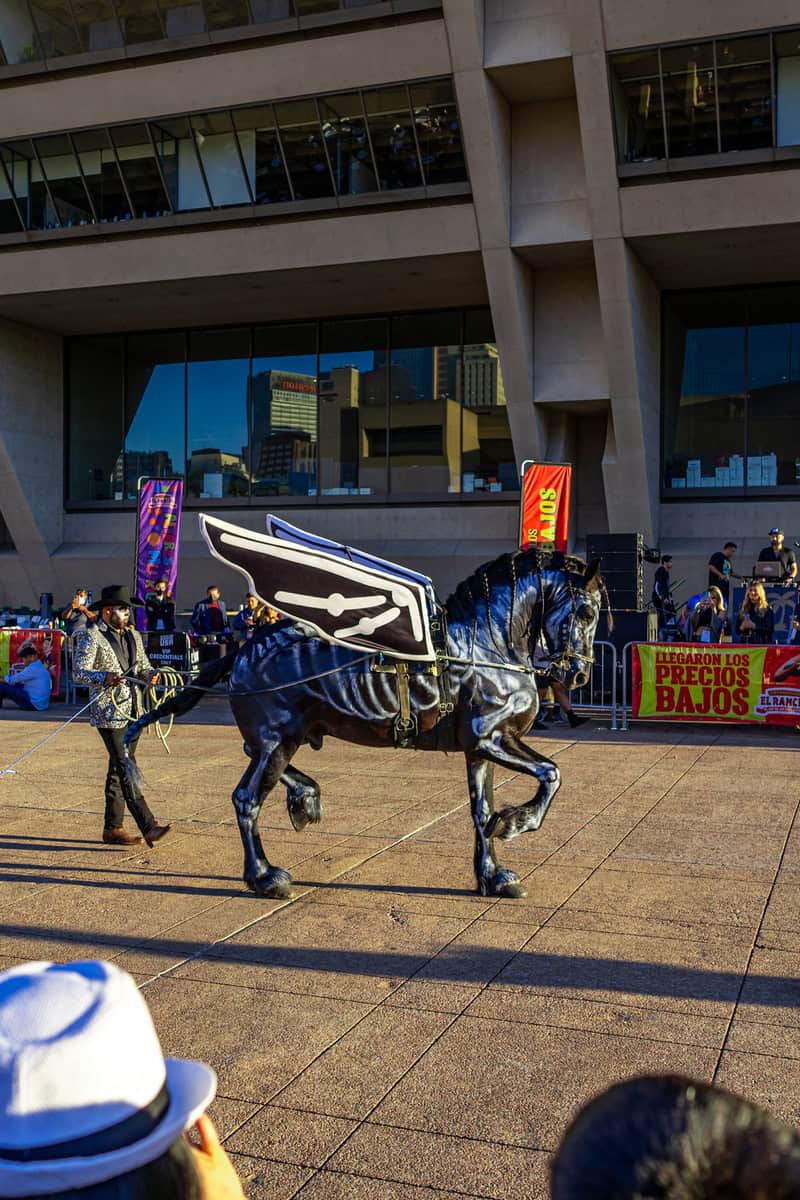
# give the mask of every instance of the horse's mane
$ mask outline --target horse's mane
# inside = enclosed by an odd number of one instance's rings
[[[495,584],[511,583],[515,579],[519,584],[528,576],[547,571],[559,571],[567,575],[583,575],[586,569],[586,563],[581,557],[554,550],[543,550],[538,547],[528,547],[503,554],[483,565],[460,583],[446,601],[445,606],[448,612],[454,612],[461,608],[473,608],[476,596],[483,596],[487,585],[491,588]]]

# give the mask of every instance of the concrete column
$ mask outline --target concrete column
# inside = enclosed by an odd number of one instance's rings
[[[33,603],[41,592],[57,590],[58,582],[50,555],[63,541],[63,359],[62,340],[59,336],[2,320],[0,324],[0,501],[3,517],[15,543],[19,565],[27,582],[28,596],[0,594],[1,600]]]
[[[603,466],[610,531],[642,530],[649,540],[658,540],[660,356],[660,298],[658,289],[623,239],[611,108],[609,93],[601,0],[569,0],[574,70],[602,322],[608,368],[611,409]]]
[[[545,428],[534,406],[534,283],[532,270],[511,250],[511,117],[508,103],[483,69],[484,12],[481,0],[443,0],[443,7],[485,275],[502,368],[513,444],[518,465],[526,458],[542,457],[545,451]]]

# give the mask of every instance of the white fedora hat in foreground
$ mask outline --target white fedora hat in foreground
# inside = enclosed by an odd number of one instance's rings
[[[105,962],[47,963],[31,963],[0,973],[0,1197],[38,1196],[95,1185],[126,1173],[159,1158],[204,1112],[216,1093],[216,1076],[209,1066],[193,1061],[164,1059],[147,1005],[130,975]]]

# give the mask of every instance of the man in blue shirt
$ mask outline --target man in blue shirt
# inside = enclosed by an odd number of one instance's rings
[[[42,711],[48,709],[51,692],[51,680],[49,672],[40,659],[34,646],[29,643],[22,646],[18,656],[22,664],[21,668],[13,672],[13,682],[0,680],[0,706],[5,698],[12,700],[19,708],[30,711]]]

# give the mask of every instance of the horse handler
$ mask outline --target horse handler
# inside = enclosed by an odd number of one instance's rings
[[[159,825],[137,786],[131,782],[126,771],[123,738],[128,723],[141,715],[141,704],[136,683],[126,675],[156,685],[161,678],[147,657],[141,636],[130,624],[131,606],[144,606],[140,599],[130,596],[127,588],[118,584],[102,588],[101,599],[89,607],[100,614],[100,619],[79,635],[73,657],[73,679],[76,684],[89,687],[92,700],[91,724],[96,727],[108,753],[108,769],[105,785],[105,816],[102,840],[105,844],[127,846],[139,844],[143,838],[150,848],[170,831],[171,825]],[[126,805],[140,830],[142,837],[129,834],[123,827],[124,810]],[[129,758],[135,763],[136,737],[128,747]]]

